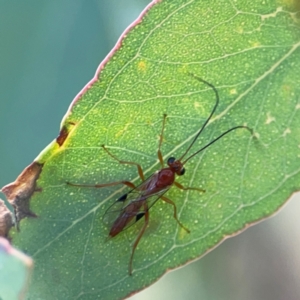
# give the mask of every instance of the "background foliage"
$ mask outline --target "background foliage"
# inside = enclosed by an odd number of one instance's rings
[[[23,299],[28,287],[28,284],[33,266],[33,262],[32,259],[25,255],[20,251],[16,250],[10,245],[6,239],[0,237],[0,299],[7,300],[16,300]]]

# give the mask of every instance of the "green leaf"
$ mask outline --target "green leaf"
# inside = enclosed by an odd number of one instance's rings
[[[36,214],[38,218],[27,218],[21,221],[21,232],[13,235],[13,243],[33,256],[36,266],[30,291],[30,298],[54,299],[119,299],[152,283],[169,269],[175,268],[206,253],[228,237],[271,215],[281,207],[294,191],[299,190],[300,152],[300,113],[299,6],[271,1],[219,1],[214,3],[201,1],[165,0],[152,5],[123,37],[109,57],[100,66],[95,78],[74,101],[63,122],[60,134],[19,177],[14,184],[4,187],[3,191],[16,208],[18,219]],[[215,86],[220,96],[220,103],[216,113],[192,149],[191,154],[229,128],[247,123],[254,130],[257,140],[253,139],[246,130],[238,130],[228,135],[186,163],[186,174],[178,179],[181,185],[206,189],[204,194],[194,191],[182,191],[174,187],[165,195],[176,203],[180,221],[192,232],[188,235],[174,220],[172,207],[159,200],[150,211],[150,223],[136,250],[133,261],[133,276],[127,275],[132,243],[143,224],[142,220],[115,238],[107,240],[109,228],[102,221],[104,213],[110,205],[128,189],[122,185],[98,189],[69,186],[65,182],[84,184],[100,184],[123,180],[141,183],[135,166],[120,164],[107,154],[100,145],[105,144],[114,155],[123,160],[140,163],[147,177],[160,168],[157,152],[164,112],[167,114],[162,150],[165,160],[170,156],[180,157],[212,110],[216,100],[211,88],[192,77],[190,73],[207,80]]]
[[[10,246],[9,242],[5,238],[0,237],[0,299],[5,300],[24,299],[25,293],[27,289],[29,278],[33,265],[32,259]]]

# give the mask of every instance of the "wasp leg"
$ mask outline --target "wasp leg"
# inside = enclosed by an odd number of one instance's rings
[[[186,187],[185,187],[179,183],[178,182],[174,182],[174,185],[178,188],[182,190],[194,190],[198,191],[202,193],[205,193],[205,190],[200,188]]]
[[[165,113],[163,116],[163,121],[162,128],[160,136],[158,149],[157,153],[159,161],[163,169],[164,166],[164,164],[163,157],[161,151],[161,147],[163,139],[163,135],[165,126],[166,120],[167,115]]]
[[[106,187],[113,186],[121,184],[123,184],[133,189],[135,186],[134,184],[128,181],[116,181],[118,182],[114,182],[103,184],[86,185],[84,184],[76,184],[68,182],[65,183],[72,186],[82,187],[93,188],[101,188]]]
[[[132,265],[134,253],[137,246],[148,225],[149,221],[149,212],[148,207],[146,201],[144,204],[145,215],[144,213],[145,219],[145,221],[143,226],[138,235],[138,236],[135,241],[132,247],[132,250],[129,263],[129,275],[132,275]]]
[[[112,157],[113,159],[117,160],[120,164],[124,164],[135,165],[137,167],[138,171],[138,173],[142,181],[145,181],[145,179],[143,171],[141,167],[138,163],[133,162],[125,161],[119,159],[108,150],[105,146],[106,145],[102,145],[102,148],[106,151],[108,155]]]
[[[183,225],[179,220],[177,216],[177,208],[174,202],[168,198],[164,196],[162,196],[161,199],[167,203],[172,205],[174,210],[174,217],[177,222],[181,228],[182,227],[187,233],[190,233],[190,230]]]

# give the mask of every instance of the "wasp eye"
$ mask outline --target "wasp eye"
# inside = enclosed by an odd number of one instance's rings
[[[174,163],[175,161],[175,157],[170,157],[167,162],[168,165]]]
[[[182,168],[180,172],[180,176],[185,174],[185,168]]]

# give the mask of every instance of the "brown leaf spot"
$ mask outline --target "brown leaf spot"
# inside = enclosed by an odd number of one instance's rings
[[[63,126],[61,130],[60,131],[59,135],[56,139],[56,141],[60,147],[61,147],[67,138],[69,134],[70,130],[70,128],[74,126],[76,124],[73,122],[67,122],[68,126],[64,125]]]
[[[23,171],[17,178],[14,182],[7,185],[2,188],[2,192],[6,195],[8,201],[11,203],[15,210],[15,214],[17,225],[20,220],[26,217],[37,217],[30,209],[30,198],[34,192],[40,190],[36,186],[36,182],[42,170],[43,165],[36,162],[34,162],[27,167]]]
[[[13,225],[13,221],[12,214],[6,206],[4,202],[0,198],[0,237],[3,237],[8,238],[8,233],[10,229]]]
[[[60,132],[59,136],[56,139],[56,141],[60,147],[62,146],[67,137],[69,132],[68,131],[68,130],[64,125],[60,131]]]

